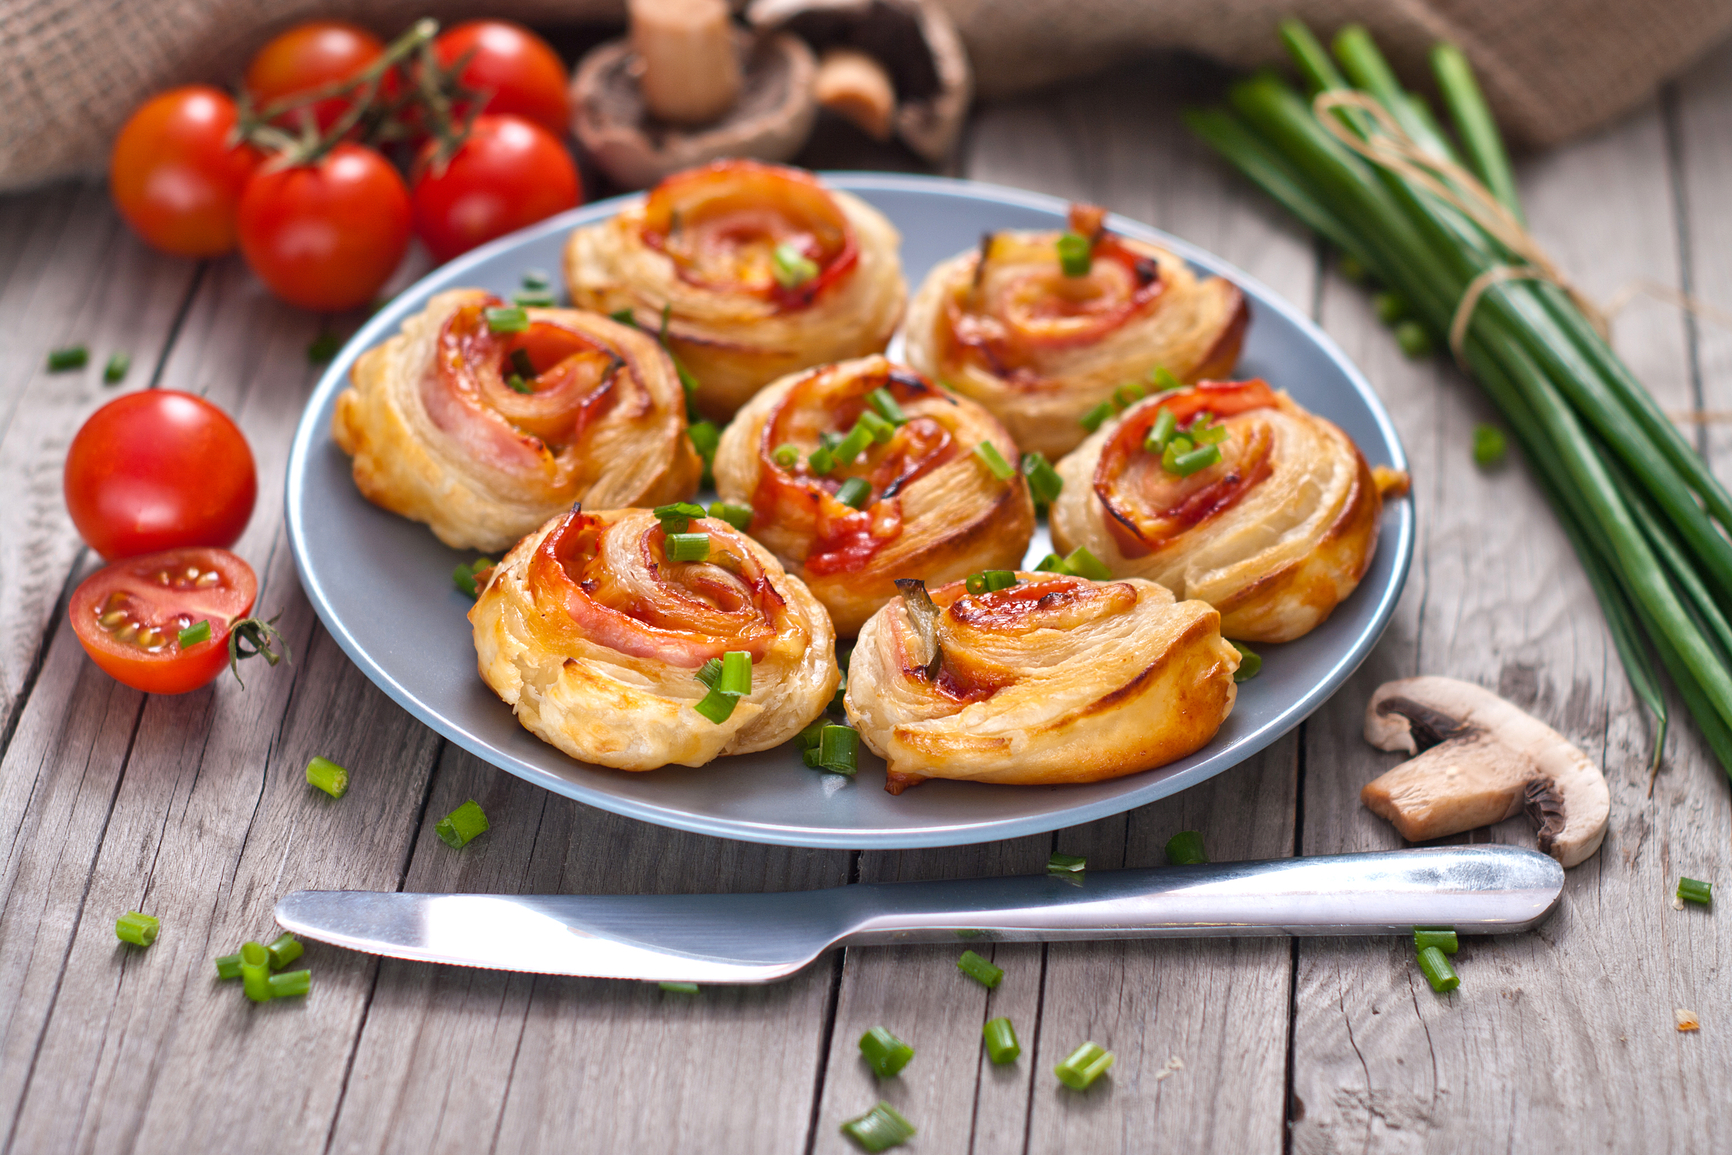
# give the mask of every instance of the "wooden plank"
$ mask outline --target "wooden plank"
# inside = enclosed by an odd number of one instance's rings
[[[1366,667],[1309,725],[1301,843],[1305,854],[1398,847],[1399,838],[1357,802],[1359,786],[1399,760],[1368,748],[1361,736],[1363,704],[1377,681],[1417,673],[1448,674],[1491,686],[1555,726],[1605,765],[1613,799],[1610,829],[1598,856],[1570,872],[1558,916],[1532,935],[1468,941],[1456,961],[1463,985],[1451,995],[1435,996],[1418,973],[1409,944],[1306,940],[1299,947],[1293,1070],[1293,1150],[1630,1150],[1687,1149],[1701,1144],[1701,1115],[1688,1096],[1726,1078],[1725,1032],[1684,1036],[1673,1030],[1672,1007],[1694,1004],[1706,1023],[1726,1021],[1728,996],[1709,982],[1718,962],[1711,921],[1670,908],[1670,889],[1683,865],[1722,862],[1732,834],[1724,785],[1688,725],[1675,727],[1658,789],[1647,799],[1647,731],[1579,567],[1523,466],[1482,473],[1470,462],[1470,429],[1492,412],[1471,385],[1442,364],[1405,365],[1367,310],[1363,292],[1332,279],[1324,289],[1323,320],[1385,393],[1412,454],[1422,537],[1413,580],[1389,634]],[[1602,134],[1521,165],[1522,186],[1541,241],[1595,294],[1604,295],[1635,274],[1676,282],[1677,235],[1661,119],[1653,106]],[[1668,408],[1689,403],[1688,360],[1677,319],[1644,311],[1619,320],[1617,344]],[[1532,833],[1519,818],[1472,838],[1532,845]]]
[[[1687,276],[1683,287],[1724,312],[1732,310],[1732,226],[1724,207],[1732,171],[1732,127],[1726,123],[1732,108],[1732,45],[1724,45],[1706,57],[1676,85],[1674,143],[1681,169],[1681,201],[1688,215],[1683,239]],[[1732,409],[1732,331],[1708,319],[1688,324],[1693,333],[1699,404],[1706,410],[1724,412]],[[1723,481],[1732,478],[1732,421],[1721,419],[1700,429],[1710,461]],[[1630,305],[1630,314],[1676,317],[1669,306],[1638,299]]]

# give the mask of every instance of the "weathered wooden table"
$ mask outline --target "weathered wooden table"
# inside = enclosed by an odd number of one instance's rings
[[[1521,464],[1485,474],[1470,463],[1470,430],[1490,409],[1444,361],[1405,362],[1359,290],[1334,276],[1321,249],[1184,135],[1175,113],[1219,78],[1190,64],[1155,60],[1089,83],[978,111],[962,151],[961,174],[1103,203],[1213,249],[1308,308],[1365,370],[1392,409],[1412,457],[1421,534],[1414,570],[1390,631],[1357,678],[1296,733],[1253,761],[1167,802],[1052,836],[937,851],[849,853],[779,849],[671,832],[574,805],[480,763],[412,720],[358,673],[319,625],[298,587],[280,516],[286,446],[316,374],[304,351],[324,321],[277,305],[234,259],[198,264],[155,257],[123,230],[99,184],[0,198],[0,902],[0,1114],[5,1151],[830,1152],[850,1149],[836,1126],[885,1096],[917,1124],[923,1152],[1732,1150],[1724,1125],[1732,1082],[1731,918],[1714,910],[1671,908],[1680,873],[1732,887],[1732,812],[1725,778],[1687,724],[1674,727],[1651,798],[1643,759],[1650,739],[1579,568]],[[276,897],[299,887],[537,892],[801,889],[850,881],[1038,871],[1055,846],[1102,866],[1157,864],[1167,836],[1198,827],[1217,860],[1393,847],[1400,839],[1357,803],[1359,785],[1393,762],[1359,737],[1361,707],[1375,683],[1422,671],[1494,685],[1603,760],[1613,791],[1612,825],[1599,855],[1570,873],[1561,912],[1536,934],[1463,945],[1460,990],[1434,996],[1402,941],[1252,940],[995,947],[1006,979],[990,994],[957,975],[952,948],[857,949],[774,987],[665,995],[652,986],[468,971],[372,959],[312,944],[313,995],[255,1007],[214,979],[210,959],[269,931]],[[71,433],[110,395],[95,369],[116,349],[135,357],[127,387],[201,392],[236,416],[259,456],[261,501],[239,551],[255,565],[295,652],[294,664],[177,698],[147,697],[117,685],[88,662],[66,624],[66,597],[94,564],[63,513],[59,471]],[[1725,48],[1620,126],[1520,167],[1536,232],[1592,294],[1643,275],[1732,303],[1732,49]],[[1616,344],[1668,409],[1732,407],[1732,335],[1640,303],[1616,321]],[[876,1084],[856,1054],[856,1039],[879,1022],[914,1042],[919,1055],[899,1078]],[[1050,1067],[1085,1038],[1117,1052],[1110,1078],[1081,1096],[1058,1087]],[[470,796],[484,804],[493,831],[458,853],[436,839],[432,822]],[[997,1014],[1016,1022],[1026,1054],[1008,1069],[984,1061],[979,1025]],[[339,803],[308,790],[302,768],[317,753],[352,768],[352,788]],[[131,908],[160,916],[162,936],[146,953],[116,943],[114,917]],[[48,376],[44,351],[71,342],[90,346],[92,370]],[[1721,424],[1700,430],[1703,452],[1732,474],[1732,437]],[[1521,819],[1473,837],[1531,843]],[[1699,1033],[1673,1029],[1678,1007],[1700,1014]]]

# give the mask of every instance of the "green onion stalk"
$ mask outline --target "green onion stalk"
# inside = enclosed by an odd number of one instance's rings
[[[1520,234],[1522,210],[1502,140],[1465,56],[1451,44],[1434,47],[1432,65],[1459,147],[1442,128],[1423,99],[1403,89],[1366,30],[1353,25],[1339,32],[1329,52],[1301,22],[1288,19],[1279,29],[1312,100],[1274,73],[1256,75],[1231,88],[1227,107],[1187,112],[1191,129],[1267,193],[1396,293],[1438,346],[1446,343],[1469,287],[1482,289],[1462,330],[1457,357],[1497,406],[1583,564],[1633,690],[1655,719],[1652,765],[1657,768],[1669,718],[1654,659],[1663,667],[1720,763],[1732,775],[1732,632],[1722,608],[1732,603],[1732,498],[1608,343],[1577,297],[1549,278]],[[1386,162],[1393,134],[1363,98],[1372,98],[1424,159],[1420,165]],[[1349,147],[1343,136],[1379,153],[1374,160]]]

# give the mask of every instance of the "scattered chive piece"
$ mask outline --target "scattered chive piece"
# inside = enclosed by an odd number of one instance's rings
[[[292,934],[285,932],[266,947],[269,958],[269,965],[273,971],[281,970],[290,963],[301,957],[304,952],[304,946]]]
[[[1507,439],[1501,430],[1491,424],[1479,424],[1474,427],[1472,453],[1474,461],[1483,468],[1490,468],[1500,463],[1505,457],[1507,450]]]
[[[972,950],[965,950],[958,960],[957,965],[962,972],[980,983],[988,989],[996,988],[1002,980],[1004,971]]]
[[[821,733],[825,726],[830,724],[820,717],[802,730],[797,737],[797,743],[802,751],[818,749],[821,737]]]
[[[875,441],[881,444],[886,443],[894,436],[896,426],[872,410],[866,410],[861,413],[858,420],[860,426],[864,426]]]
[[[1456,932],[1452,929],[1415,929],[1414,936],[1416,953],[1429,948],[1436,948],[1448,956],[1458,953],[1459,943]]]
[[[1086,857],[1070,855],[1054,852],[1049,857],[1046,870],[1050,873],[1082,873],[1086,871]]]
[[[826,725],[820,733],[816,766],[834,772],[852,776],[857,772],[858,764],[859,738],[858,732],[848,726]]]
[[[306,969],[270,975],[267,979],[269,998],[301,997],[309,994],[311,982],[310,971]]]
[[[479,557],[472,563],[461,563],[453,570],[453,581],[457,588],[472,599],[478,597],[480,590],[478,575],[496,564],[493,560],[485,557]]]
[[[707,532],[670,534],[666,535],[663,542],[666,555],[670,560],[685,562],[706,562],[710,554],[710,537]]]
[[[178,644],[180,649],[184,650],[209,640],[211,636],[211,627],[208,620],[202,620],[178,632]]]
[[[1080,546],[1064,558],[1064,563],[1070,574],[1097,581],[1105,581],[1111,578],[1111,571],[1085,547]]]
[[[896,427],[908,422],[908,417],[886,387],[878,387],[871,392],[868,397],[869,402],[881,417]]]
[[[841,1131],[867,1152],[881,1152],[900,1145],[916,1134],[916,1128],[887,1102],[881,1101],[864,1115],[841,1124]]]
[[[533,387],[520,375],[513,373],[507,375],[504,379],[504,383],[515,392],[526,395],[534,393]]]
[[[707,464],[712,462],[719,444],[720,432],[714,423],[706,420],[697,422],[688,426],[687,433],[694,448]]]
[[[317,335],[307,347],[306,354],[308,361],[313,364],[325,364],[332,360],[341,349],[342,341],[335,333],[325,331]]]
[[[544,270],[537,268],[529,268],[524,270],[521,276],[521,284],[527,289],[548,289],[552,283],[550,274]]]
[[[987,570],[982,573],[983,584],[986,592],[995,592],[1013,587],[1020,584],[1014,571],[1006,570]]]
[[[1162,468],[1169,472],[1174,472],[1177,459],[1180,455],[1191,452],[1195,447],[1195,443],[1183,434],[1176,434],[1167,444],[1161,455]]]
[[[990,441],[982,441],[975,446],[974,453],[986,466],[995,478],[1000,481],[1010,481],[1018,472],[1007,462],[997,448]]]
[[[1084,1091],[1112,1066],[1115,1056],[1092,1042],[1085,1042],[1054,1068],[1059,1081],[1073,1090]]]
[[[438,821],[436,832],[439,838],[454,849],[460,848],[489,829],[489,823],[481,807],[472,798]]]
[[[1020,1056],[1021,1050],[1009,1017],[999,1017],[987,1021],[983,1027],[983,1035],[989,1059],[996,1065],[1005,1065],[1013,1062]]]
[[[1159,392],[1164,393],[1185,389],[1185,384],[1164,366],[1155,366],[1148,374],[1149,381]]]
[[[528,325],[527,314],[521,306],[496,306],[484,308],[483,314],[490,331],[496,333],[510,333],[526,331]]]
[[[238,953],[230,955],[217,957],[214,962],[218,977],[222,980],[231,980],[241,976],[242,956]]]
[[[636,328],[638,327],[633,310],[629,308],[621,308],[610,313],[609,317],[616,322]]]
[[[1200,446],[1219,445],[1227,439],[1228,431],[1226,427],[1220,424],[1206,425],[1199,423],[1194,423],[1188,431],[1188,435],[1194,443]]]
[[[875,1026],[861,1036],[858,1048],[878,1077],[890,1077],[896,1075],[915,1054],[913,1047],[899,1039],[882,1026]]]
[[[1166,845],[1165,852],[1169,863],[1173,865],[1190,865],[1207,864],[1209,860],[1204,849],[1203,837],[1199,831],[1183,831],[1172,837]]]
[[[722,692],[713,686],[704,697],[693,705],[694,710],[714,724],[719,725],[727,721],[733,712],[738,700],[737,696]]]
[[[697,984],[686,982],[673,982],[663,981],[658,984],[661,990],[668,993],[684,994],[691,995],[699,993],[700,988]]]
[[[524,290],[513,293],[511,299],[516,306],[525,308],[530,307],[539,307],[550,308],[555,306],[556,302],[551,293],[544,290]]]
[[[775,280],[783,289],[794,289],[816,277],[819,272],[819,266],[791,243],[781,243],[772,252],[772,270]]]
[[[1175,457],[1171,471],[1180,476],[1189,476],[1220,461],[1222,456],[1218,445],[1203,445]]]
[[[1080,277],[1089,274],[1092,263],[1092,246],[1088,238],[1076,233],[1066,232],[1057,239],[1056,246],[1059,261],[1063,274],[1068,277]]]
[[[47,368],[49,372],[63,372],[82,368],[88,363],[88,350],[83,346],[73,346],[50,351],[47,358]]]
[[[853,477],[845,480],[834,496],[841,503],[852,508],[859,509],[864,505],[871,492],[871,483],[862,477]]]
[[[1433,351],[1433,343],[1430,334],[1422,324],[1414,320],[1405,320],[1395,326],[1394,333],[1396,340],[1404,355],[1411,359],[1421,359],[1430,355]]]
[[[267,949],[257,942],[247,942],[240,950],[240,975],[246,997],[255,1002],[264,1002],[271,1000],[269,957]]]
[[[1437,946],[1428,946],[1418,951],[1418,962],[1419,966],[1435,992],[1442,993],[1452,990],[1459,986],[1460,980],[1444,953]]]
[[[711,658],[704,663],[696,673],[695,678],[708,689],[714,687],[722,671],[722,661],[718,658]]]
[[[1260,672],[1262,664],[1261,656],[1243,644],[1229,639],[1229,643],[1240,653],[1240,664],[1234,675],[1234,682],[1239,683],[1247,681],[1257,676]]]
[[[143,947],[149,947],[155,940],[160,928],[160,922],[158,918],[133,911],[119,917],[116,922],[116,934],[120,940]]]
[[[305,774],[307,783],[327,793],[333,798],[341,798],[347,791],[349,780],[348,771],[343,767],[321,756],[315,756],[308,763]]]
[[[739,651],[729,651],[723,655],[721,672],[714,687],[718,692],[740,696],[750,695],[752,687],[752,660],[749,652]]]
[[[1063,480],[1042,452],[1037,451],[1024,454],[1021,460],[1021,470],[1037,503],[1050,505],[1062,491]]]
[[[1682,900],[1702,905],[1707,905],[1711,903],[1711,883],[1687,878],[1681,877],[1676,890],[1676,897]]]
[[[747,506],[718,501],[710,505],[709,512],[710,516],[723,521],[742,532],[749,528],[753,515],[753,508]]]
[[[1116,388],[1113,393],[1112,400],[1116,409],[1122,411],[1143,398],[1147,395],[1147,391],[1141,383],[1134,381],[1127,381]]]
[[[1163,454],[1176,432],[1176,419],[1170,410],[1161,409],[1143,442],[1145,451],[1155,454]]]
[[[1111,401],[1103,401],[1083,414],[1078,423],[1090,433],[1097,432],[1104,422],[1115,415]]]
[[[660,522],[665,535],[686,534],[691,519],[705,517],[705,511],[702,506],[688,502],[678,502],[655,507],[651,512]]]
[[[129,371],[131,362],[130,354],[123,352],[116,352],[110,356],[104,368],[103,375],[103,381],[107,384],[115,384],[123,380]]]
[[[822,445],[807,456],[808,467],[813,474],[821,476],[830,473],[835,466],[835,456],[829,448]]]
[[[833,453],[841,443],[843,435],[833,431],[826,430],[819,433],[819,442],[822,447],[829,450]]]
[[[775,448],[772,453],[772,459],[778,467],[786,470],[795,468],[799,460],[799,448],[791,443],[783,443]]]
[[[1071,571],[1063,559],[1055,553],[1048,553],[1034,568],[1034,572],[1048,572],[1061,575],[1070,575]]]
[[[1403,298],[1398,294],[1391,291],[1380,291],[1373,296],[1373,306],[1378,317],[1385,325],[1394,325],[1409,316],[1411,312]]]
[[[863,423],[858,422],[838,444],[833,451],[837,460],[844,465],[853,463],[874,439],[871,432]]]

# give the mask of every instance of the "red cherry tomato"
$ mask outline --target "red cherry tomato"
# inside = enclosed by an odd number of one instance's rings
[[[441,263],[490,239],[536,222],[581,203],[581,183],[575,164],[560,141],[536,124],[514,116],[483,115],[475,119],[468,138],[441,173],[432,165],[437,142],[427,142],[416,163],[412,195],[416,233]]]
[[[267,43],[250,62],[243,84],[257,109],[284,98],[353,77],[384,54],[386,46],[377,36],[360,26],[341,20],[316,20],[296,26]],[[349,108],[351,101],[341,97],[334,97],[308,105],[320,130],[326,129]],[[299,110],[282,118],[283,123],[299,128]],[[388,74],[381,87],[388,93],[395,90],[394,77]]]
[[[279,298],[310,310],[335,311],[361,305],[373,299],[400,262],[410,238],[411,208],[408,192],[396,170],[375,150],[344,142],[312,165],[260,171],[248,184],[240,202],[239,225],[242,252],[253,271]]]
[[[175,694],[190,691],[211,682],[229,661],[228,640],[231,628],[251,611],[257,591],[256,575],[245,561],[223,549],[186,548],[158,552],[117,562],[91,575],[74,591],[68,611],[76,635],[89,655],[104,671],[130,687],[150,693]],[[210,638],[181,648],[180,631],[208,621]]]
[[[477,20],[456,25],[437,36],[433,48],[441,66],[448,68],[466,53],[473,53],[458,77],[462,87],[491,94],[481,106],[484,113],[519,115],[542,126],[561,140],[567,131],[570,115],[567,88],[569,81],[564,65],[546,41],[518,24],[495,20]]]
[[[172,255],[196,257],[218,256],[235,248],[237,208],[244,186],[262,157],[251,146],[231,146],[229,137],[237,122],[237,107],[228,95],[210,86],[192,85],[163,92],[143,104],[124,125],[116,139],[110,162],[111,195],[120,213],[137,235],[153,246]]]
[[[186,546],[228,546],[242,534],[253,510],[257,490],[255,462],[242,432],[224,412],[198,396],[169,390],[147,390],[122,396],[94,412],[72,440],[64,471],[65,500],[79,534],[106,560]]]

